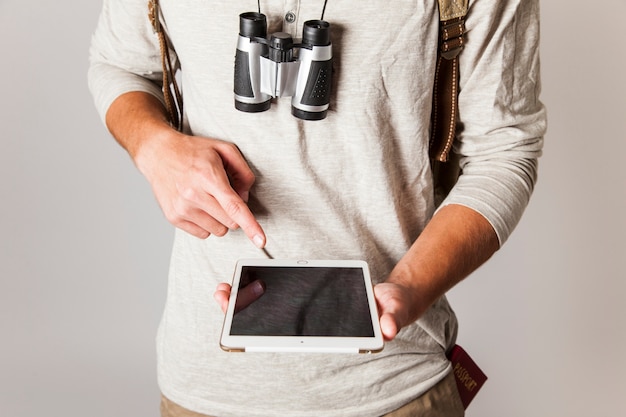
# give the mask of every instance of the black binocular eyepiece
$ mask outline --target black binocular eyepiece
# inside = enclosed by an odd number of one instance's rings
[[[239,22],[240,26],[240,35],[249,38],[265,38],[267,34],[267,20],[265,15],[260,13],[254,12],[241,13]]]
[[[330,45],[330,25],[328,22],[321,20],[311,20],[304,23],[303,30],[302,44],[308,46],[325,46]]]

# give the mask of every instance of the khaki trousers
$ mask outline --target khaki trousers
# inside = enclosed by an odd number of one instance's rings
[[[452,373],[450,374],[422,396],[400,408],[385,415],[384,417],[464,417],[464,410],[456,386],[456,382]],[[211,417],[206,415],[197,413],[186,409],[171,401],[164,396],[161,396],[161,417]]]

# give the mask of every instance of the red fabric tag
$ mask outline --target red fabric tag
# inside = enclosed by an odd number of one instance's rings
[[[487,377],[467,353],[464,349],[456,345],[448,352],[448,359],[451,361],[458,389],[465,410],[486,381]]]

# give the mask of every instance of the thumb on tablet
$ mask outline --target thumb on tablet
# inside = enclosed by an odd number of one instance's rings
[[[266,289],[265,283],[260,280],[255,280],[248,284],[244,287],[240,288],[237,295],[237,299],[235,307],[235,312],[238,312],[244,309],[257,300],[263,295]],[[213,297],[218,303],[225,314],[228,307],[231,291],[231,286],[226,283],[220,283],[217,287]]]
[[[250,283],[244,287],[239,289],[235,306],[235,313],[236,313],[244,309],[254,302],[258,300],[265,292],[266,286],[264,282],[260,280],[255,280]]]

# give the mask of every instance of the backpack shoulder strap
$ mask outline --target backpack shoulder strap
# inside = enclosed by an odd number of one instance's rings
[[[455,139],[458,116],[459,72],[459,55],[464,46],[465,40],[465,18],[468,12],[469,0],[438,0],[440,17],[439,44],[433,91],[433,101],[431,119],[431,134],[429,148],[434,189],[435,203],[438,207],[456,183],[460,173],[457,157],[452,150],[453,143]]]
[[[433,102],[430,150],[430,157],[436,161],[447,162],[455,135],[458,110],[459,72],[458,56],[463,48],[465,41],[465,18],[468,12],[469,0],[438,0],[439,5],[440,23],[439,45],[433,95]]]
[[[158,37],[161,56],[163,74],[162,85],[165,105],[171,125],[179,131],[183,130],[183,102],[182,95],[176,80],[176,68],[173,64],[170,54],[170,43],[163,27],[161,20],[161,12],[158,0],[148,0],[148,16],[154,32]]]

